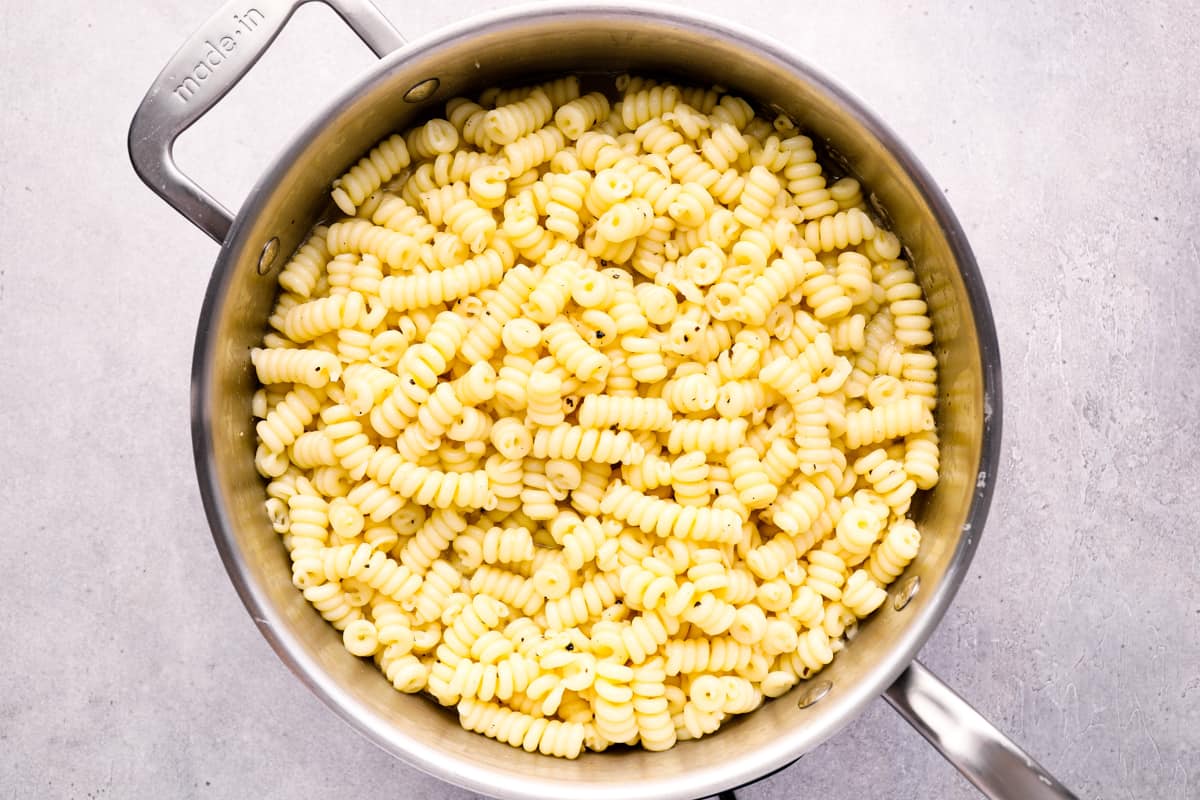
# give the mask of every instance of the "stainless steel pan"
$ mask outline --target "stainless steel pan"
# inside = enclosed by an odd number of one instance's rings
[[[476,17],[408,45],[369,0],[325,0],[381,60],[328,106],[281,152],[234,216],[177,169],[171,155],[175,138],[214,105],[248,71],[303,0],[236,0],[223,8],[179,50],[154,83],[132,121],[128,145],[136,171],[151,188],[221,245],[199,322],[194,352],[192,402],[194,454],[202,496],[218,550],[246,607],[279,656],[328,705],[375,744],[436,776],[480,792],[507,797],[614,799],[697,797],[745,784],[788,764],[833,735],[880,692],[987,796],[1012,798],[1067,797],[1070,793],[913,658],[947,609],[976,549],[995,478],[1000,439],[1000,373],[998,348],[985,290],[963,232],[934,182],[891,132],[852,97],[777,44],[743,29],[675,9],[607,4],[542,5]],[[920,510],[921,556],[897,583],[890,601],[818,677],[707,738],[663,752],[607,752],[564,761],[519,751],[460,729],[453,714],[422,697],[397,694],[371,664],[348,655],[336,634],[292,587],[287,557],[262,510],[263,489],[254,469],[250,397],[256,385],[247,353],[261,338],[276,289],[276,274],[311,225],[328,210],[328,185],[375,142],[456,96],[496,84],[579,71],[657,73],[700,84],[718,83],[794,117],[867,187],[909,249],[930,304],[941,370],[942,480]]]

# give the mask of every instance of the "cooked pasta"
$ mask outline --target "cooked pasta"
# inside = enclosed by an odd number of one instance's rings
[[[449,100],[443,116],[386,138],[333,183],[333,202],[346,216],[315,228],[279,273],[280,292],[262,346],[249,354],[262,388],[251,404],[259,439],[254,464],[267,480],[265,519],[289,550],[293,584],[340,633],[350,655],[372,659],[397,692],[420,692],[457,709],[463,727],[532,752],[568,758],[622,744],[660,750],[712,733],[730,716],[749,712],[830,664],[864,618],[885,604],[888,587],[920,552],[920,532],[907,513],[917,493],[939,482],[938,372],[932,320],[915,270],[854,177],[827,173],[811,141],[787,117],[761,118],[747,101],[718,88],[689,88],[625,74],[611,90],[582,94],[576,77]]]
[[[333,199],[344,213],[352,215],[365,198],[410,164],[411,159],[404,138],[398,135],[393,135],[379,144],[353,168],[334,183]]]

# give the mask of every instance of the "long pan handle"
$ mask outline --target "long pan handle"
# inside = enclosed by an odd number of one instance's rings
[[[1030,756],[989,722],[952,689],[921,664],[914,661],[898,678],[884,694],[885,699],[973,784],[987,797],[996,800],[1061,800],[1076,797]]]
[[[171,153],[176,138],[220,101],[258,61],[298,7],[311,0],[230,0],[185,42],[158,76],[135,113],[129,132],[128,146],[132,164],[143,181],[163,199],[217,242],[222,244],[232,223],[232,214],[178,168]],[[376,55],[381,57],[404,44],[403,38],[370,0],[320,0],[333,9]]]

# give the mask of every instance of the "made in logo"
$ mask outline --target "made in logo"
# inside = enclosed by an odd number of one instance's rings
[[[254,32],[265,19],[265,15],[256,8],[251,8],[239,15],[233,14],[234,27],[229,34],[211,37],[205,41],[206,49],[191,70],[174,90],[174,94],[185,104],[200,90],[202,84],[213,75],[238,47],[238,40],[242,35]]]

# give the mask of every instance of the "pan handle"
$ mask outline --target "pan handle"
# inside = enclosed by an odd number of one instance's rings
[[[987,797],[996,800],[1061,800],[1076,797],[1018,746],[990,723],[953,690],[918,662],[914,661],[884,693],[885,699],[973,784]]]
[[[232,214],[176,166],[172,153],[175,139],[219,102],[258,61],[298,7],[312,0],[230,0],[184,43],[155,80],[134,115],[129,132],[128,149],[135,171],[154,192],[218,243],[223,243],[232,223]],[[405,40],[370,0],[321,0],[335,12],[379,58],[403,45]]]

